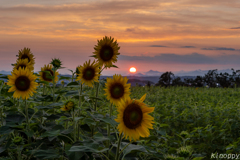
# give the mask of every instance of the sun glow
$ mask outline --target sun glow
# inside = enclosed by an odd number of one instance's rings
[[[134,67],[132,67],[128,70],[132,73],[135,73],[136,72],[136,68]]]

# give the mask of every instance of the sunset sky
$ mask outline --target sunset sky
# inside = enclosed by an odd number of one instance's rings
[[[49,64],[52,58],[60,58],[63,62],[63,67],[67,68],[60,71],[60,73],[71,73],[68,69],[75,70],[76,66],[81,65],[86,61],[95,59],[90,57],[98,40],[102,39],[105,36],[113,37],[118,43],[120,47],[117,65],[120,69],[109,69],[104,71],[102,75],[110,75],[115,73],[124,75],[129,73],[129,68],[133,66],[141,73],[151,70],[162,72],[169,71],[175,72],[181,70],[188,71],[200,69],[204,70],[215,69],[240,69],[240,0],[20,0],[0,0],[0,70],[11,71],[12,67],[11,64],[16,62],[16,56],[19,50],[25,47],[30,48],[36,59],[35,71],[39,71],[44,64]]]

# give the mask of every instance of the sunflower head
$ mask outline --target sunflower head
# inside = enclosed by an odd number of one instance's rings
[[[13,70],[17,69],[18,70],[20,68],[26,68],[30,70],[31,71],[35,70],[34,69],[33,65],[29,62],[28,63],[28,59],[26,57],[25,59],[21,59],[17,60],[16,64],[14,64],[14,66]]]
[[[173,155],[167,154],[165,155],[164,156],[165,160],[177,160],[178,157]]]
[[[61,83],[63,85],[66,83],[62,80]]]
[[[54,58],[55,59],[51,59],[53,60],[49,63],[53,65],[53,67],[56,67],[54,68],[59,69],[61,67],[62,63],[60,59]]]
[[[60,109],[63,111],[69,111],[76,106],[75,105],[75,104],[73,100],[68,100],[70,101],[67,101],[63,107]]]
[[[178,149],[177,150],[178,155],[181,157],[187,158],[187,157],[191,156],[191,155],[193,151],[191,147],[192,146],[184,146]]]
[[[98,43],[94,48],[95,52],[93,52],[95,58],[97,58],[101,66],[104,65],[108,68],[110,68],[112,65],[113,62],[114,64],[117,60],[117,55],[119,55],[118,50],[121,48],[119,47],[118,46],[117,41],[113,42],[114,40],[115,39],[110,37],[105,36],[104,38],[99,41],[98,39]]]
[[[53,66],[48,64],[49,65],[43,65],[45,66],[41,68],[41,72],[39,72],[41,82],[42,81],[53,82],[53,77],[52,79],[53,75],[54,77],[55,84],[58,80],[58,76],[59,74],[56,70],[55,72],[55,76],[54,75]]]
[[[7,85],[7,82],[4,82],[4,85]]]
[[[97,63],[96,64],[95,59],[91,65],[90,61],[89,59],[89,61],[84,63],[84,65],[79,67],[78,69],[80,73],[76,75],[78,76],[77,77],[76,81],[81,81],[82,85],[84,83],[89,86],[92,87],[93,87],[93,81],[98,82],[98,79],[100,75],[99,72],[100,72],[99,67],[99,63]]]
[[[139,100],[133,100],[129,98],[125,99],[127,100],[122,100],[118,105],[118,115],[117,119],[114,120],[119,123],[118,128],[119,132],[124,134],[125,139],[129,137],[130,142],[133,139],[135,141],[139,139],[141,135],[141,137],[146,137],[150,136],[149,129],[153,129],[152,125],[154,118],[147,114],[154,111],[154,107],[147,107],[143,102],[146,96],[146,94]]]
[[[189,134],[187,131],[182,131],[180,134],[181,137],[186,138],[190,135]]]
[[[18,69],[20,70],[14,70],[12,73],[12,75],[9,75],[8,78],[9,79],[7,85],[11,86],[11,88],[7,91],[10,92],[14,92],[13,96],[14,98],[18,98],[22,97],[22,99],[28,99],[30,95],[31,96],[32,96],[36,89],[38,84],[34,81],[37,79],[37,76],[33,74],[30,70],[21,68]]]
[[[106,95],[108,100],[110,100],[110,102],[116,105],[122,100],[123,100],[129,97],[130,93],[130,88],[131,84],[127,84],[128,79],[125,76],[124,78],[120,75],[115,75],[117,74],[113,75],[113,79],[109,78],[107,78],[107,82],[105,84],[106,88],[104,89],[106,93],[103,95]]]
[[[30,50],[30,48],[23,47],[25,48],[21,50],[19,50],[18,59],[18,60],[23,59],[21,60],[27,59],[30,64],[30,65],[34,65],[35,63],[35,59],[33,55]]]
[[[23,144],[23,138],[21,136],[17,136],[13,138],[12,141],[15,145],[19,145]]]

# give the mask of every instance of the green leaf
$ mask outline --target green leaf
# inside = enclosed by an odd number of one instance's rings
[[[124,156],[123,154],[123,158],[124,157],[131,152],[136,151],[140,152],[144,152],[147,153],[147,151],[144,146],[131,144],[123,151]],[[129,143],[124,142],[122,142],[121,145],[125,146]]]
[[[100,120],[108,124],[109,124],[113,127],[114,127],[119,124],[113,119],[108,117],[103,117],[105,118],[99,118]]]
[[[8,116],[7,114],[6,121],[7,122],[12,122],[16,123],[21,124],[22,122],[25,118],[23,115],[15,114],[9,114]]]
[[[60,155],[58,151],[59,150],[49,149],[45,150],[35,149],[37,150],[32,150],[33,156],[37,157],[35,158],[44,159],[48,159],[59,158],[59,154]]]
[[[194,158],[192,159],[194,160],[201,160],[205,157],[196,157]]]
[[[112,65],[111,67],[118,68],[116,65]]]
[[[100,149],[98,149],[98,146],[95,142],[95,144],[93,143],[91,144],[84,144],[84,146],[72,146],[69,151],[72,152],[88,152],[97,153],[104,152],[110,149],[106,148]]]
[[[54,130],[52,131],[48,131],[44,133],[42,133],[44,134],[40,136],[41,138],[46,137],[52,137],[60,135],[60,130]]]
[[[0,129],[0,135],[4,134],[8,134],[12,132],[14,130],[8,126],[2,126]]]
[[[0,76],[1,79],[8,79],[8,76],[4,75],[5,76]]]
[[[66,85],[69,86],[78,85],[78,87],[80,87],[78,82],[74,81],[75,82],[71,82]]]
[[[70,77],[64,76],[60,76],[59,80],[65,79],[66,80],[70,80],[72,78]]]
[[[65,151],[67,155],[68,157],[69,155],[69,159],[74,160],[80,160],[82,156],[83,157],[84,156],[84,152],[70,152],[69,149],[70,149],[72,145],[68,144],[66,144],[65,147]]]
[[[66,97],[75,95],[79,95],[79,92],[75,90],[73,91],[68,91],[65,95]]]

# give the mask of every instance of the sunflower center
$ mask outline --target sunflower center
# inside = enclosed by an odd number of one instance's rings
[[[15,85],[17,89],[18,90],[23,91],[27,91],[30,87],[30,81],[28,77],[24,76],[19,76],[15,81]]]
[[[124,123],[126,127],[130,129],[134,129],[140,126],[143,118],[143,114],[141,108],[137,104],[131,103],[133,104],[128,105],[124,111],[123,118]]]
[[[30,59],[28,55],[24,54],[21,56],[21,59],[28,59],[28,62],[30,62]]]
[[[100,56],[103,61],[107,61],[111,60],[114,54],[113,55],[113,50],[111,46],[105,45],[101,48],[100,52]]]
[[[124,88],[122,84],[116,83],[118,84],[114,84],[111,88],[110,91],[111,95],[113,98],[117,99],[123,96],[124,94]]]
[[[51,76],[53,76],[53,74],[54,74],[52,70],[49,69],[44,71],[50,71],[48,72],[43,72],[42,78],[46,81],[52,81]],[[49,72],[50,72],[50,73],[49,74]]]
[[[17,71],[20,67],[21,68],[25,69],[26,67],[26,65],[22,64],[21,66],[20,64],[17,68]]]
[[[83,72],[83,78],[86,80],[92,80],[94,78],[95,74],[95,70],[92,68],[86,68]]]

